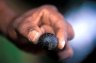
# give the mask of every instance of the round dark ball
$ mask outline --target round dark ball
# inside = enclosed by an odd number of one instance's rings
[[[41,36],[38,41],[38,44],[43,48],[47,50],[52,50],[56,49],[58,41],[55,35],[50,33],[46,33],[42,35]]]

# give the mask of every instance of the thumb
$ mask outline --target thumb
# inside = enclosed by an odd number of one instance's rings
[[[39,38],[43,33],[43,31],[37,26],[35,27],[30,29],[28,35],[27,36],[28,40],[32,42],[33,44],[37,44]]]

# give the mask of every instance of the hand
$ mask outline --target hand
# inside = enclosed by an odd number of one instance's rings
[[[38,40],[39,37],[43,34],[49,32],[47,33],[52,33],[56,35],[58,39],[58,47],[59,49],[63,49],[65,45],[65,44],[69,44],[66,42],[72,39],[74,35],[73,30],[70,24],[66,22],[64,18],[54,6],[48,5],[44,5],[46,6],[42,6],[31,10],[24,14],[20,17],[13,22],[15,23],[13,23],[15,28],[20,34],[26,38],[31,42],[34,44],[37,44]],[[72,54],[72,52],[71,48],[67,47],[69,48],[67,48],[63,51],[68,52],[67,55]]]

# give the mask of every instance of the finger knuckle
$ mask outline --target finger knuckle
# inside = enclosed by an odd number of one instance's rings
[[[51,10],[57,10],[57,8],[53,5],[44,5],[40,7],[44,10],[50,11]]]

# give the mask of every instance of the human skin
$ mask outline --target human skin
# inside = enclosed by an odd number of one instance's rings
[[[44,53],[40,51],[44,51],[38,48],[40,47],[36,46],[36,45],[38,41],[38,38],[43,34],[49,32],[47,33],[51,33],[55,34],[58,39],[58,49],[63,49],[64,47],[64,50],[57,53],[60,58],[61,59],[65,59],[71,56],[72,56],[73,52],[69,45],[68,46],[68,41],[72,39],[74,37],[74,33],[71,25],[66,21],[65,20],[62,14],[59,13],[58,9],[55,8],[57,7],[50,5],[46,5],[40,6],[36,8],[29,10],[28,11],[23,13],[24,14],[21,14],[15,11],[11,7],[6,4],[6,0],[1,0],[0,3],[0,30],[2,34],[5,34],[3,35],[8,37],[7,38],[11,39],[13,44],[14,44],[19,48],[24,50],[25,51],[33,53]]]

